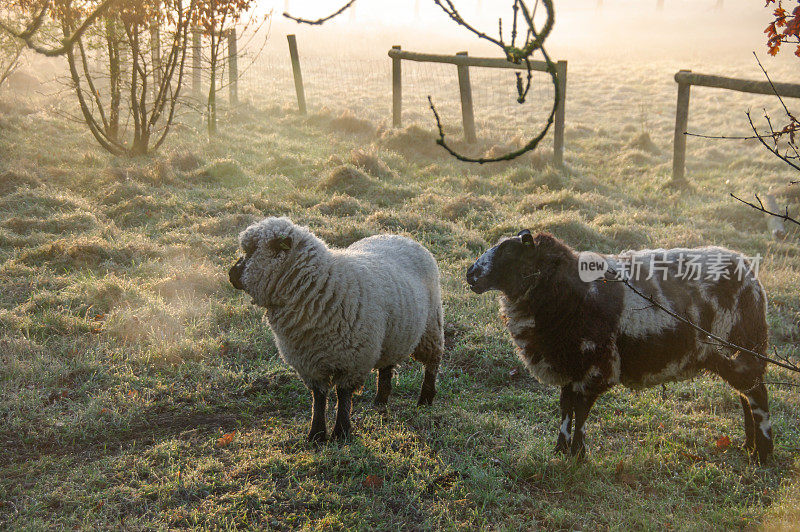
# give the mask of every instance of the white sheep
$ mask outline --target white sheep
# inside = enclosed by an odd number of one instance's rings
[[[332,437],[341,438],[349,435],[351,398],[355,390],[360,389],[373,368],[378,370],[376,404],[386,404],[390,393],[393,367],[410,355],[426,367],[418,404],[430,404],[435,394],[435,381],[444,344],[440,281],[437,263],[429,251],[415,241],[397,235],[382,235],[365,238],[344,249],[331,249],[305,227],[295,225],[290,219],[271,217],[247,227],[238,237],[245,255],[229,270],[230,283],[252,296],[254,304],[264,307],[281,356],[296,372],[313,394],[313,412],[309,440],[321,441],[326,439],[325,409],[329,390],[335,386],[337,390],[337,415]]]

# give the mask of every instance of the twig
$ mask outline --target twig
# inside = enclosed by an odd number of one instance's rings
[[[294,16],[285,11],[283,14],[283,16],[300,24],[301,23],[311,25],[321,25],[330,20],[336,17],[348,9],[354,4],[356,0],[351,0],[348,2],[339,9],[333,13],[325,17],[320,18],[315,20],[306,19]]]
[[[671,310],[665,306],[659,303],[650,295],[646,295],[630,283],[628,279],[618,275],[614,269],[609,267],[609,272],[615,275],[618,282],[621,282],[635,293],[672,317],[705,335],[706,337],[719,343],[720,347],[724,347],[731,350],[749,354],[759,359],[789,370],[795,372],[800,373],[800,366],[790,362],[784,362],[768,357],[765,355],[730,342],[695,324],[687,318]]]
[[[499,46],[504,52],[508,61],[519,64],[525,61],[528,72],[528,86],[523,87],[521,76],[517,75],[518,102],[523,103],[530,87],[531,74],[530,57],[535,51],[540,50],[547,65],[546,72],[550,75],[554,89],[553,104],[545,124],[537,135],[521,148],[498,157],[471,157],[460,154],[447,143],[440,117],[430,96],[428,100],[437,126],[438,136],[436,143],[443,147],[450,155],[461,161],[483,164],[492,162],[509,161],[535,149],[546,135],[553,123],[559,100],[560,86],[555,63],[551,60],[543,45],[552,30],[554,23],[554,11],[553,0],[542,0],[547,12],[547,18],[541,33],[536,32],[532,13],[528,9],[524,0],[513,0],[514,22],[520,11],[528,27],[525,45],[520,49],[513,45],[508,46],[503,43],[501,35],[499,40],[489,36],[467,23],[456,9],[452,0],[433,0],[454,22],[481,38]],[[516,36],[515,30],[512,35]]]
[[[73,33],[62,41],[62,46],[58,48],[49,48],[38,45],[33,42],[33,37],[40,28],[50,7],[50,0],[44,2],[41,10],[25,30],[18,32],[0,20],[0,29],[23,41],[27,47],[45,56],[52,57],[63,55],[70,51],[86,30],[118,0],[104,0],[102,4],[95,9]]]
[[[785,208],[785,212],[782,214],[778,212],[774,212],[767,209],[758,195],[756,193],[755,197],[758,202],[758,205],[747,201],[731,193],[730,196],[756,210],[766,214],[797,225],[800,226],[800,221],[789,215],[788,206]]]

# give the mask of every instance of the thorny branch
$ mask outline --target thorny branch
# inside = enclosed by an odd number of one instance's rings
[[[333,13],[325,17],[320,18],[315,20],[306,19],[294,16],[285,11],[283,14],[283,16],[298,23],[302,23],[310,25],[321,25],[330,20],[336,17],[348,9],[352,7],[356,0],[351,0],[348,2],[339,9]]]
[[[76,28],[72,33],[64,38],[60,47],[54,48],[50,48],[36,44],[33,38],[40,29],[51,6],[50,0],[43,2],[42,7],[28,26],[23,31],[17,31],[2,21],[0,21],[0,30],[5,32],[24,42],[26,46],[36,52],[49,57],[54,57],[63,55],[72,50],[75,44],[81,37],[85,31],[118,0],[105,0],[92,12],[87,16],[83,23]]]

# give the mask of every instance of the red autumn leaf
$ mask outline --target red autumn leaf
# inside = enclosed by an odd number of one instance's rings
[[[716,448],[719,449],[727,449],[731,444],[730,438],[727,436],[722,436],[716,440]]]
[[[383,483],[383,479],[375,475],[369,475],[362,481],[362,485],[364,488],[377,489],[382,487]]]
[[[230,433],[224,434],[217,440],[216,445],[219,449],[227,446],[233,441],[236,431]]]
[[[687,458],[688,458],[693,461],[701,461],[702,457],[699,456],[685,451],[680,451],[680,454]]]

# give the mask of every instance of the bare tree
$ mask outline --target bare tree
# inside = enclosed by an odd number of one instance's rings
[[[222,78],[225,62],[225,54],[237,56],[243,52],[244,48],[232,50],[231,45],[236,45],[234,41],[228,40],[232,32],[238,31],[243,34],[251,30],[257,32],[261,25],[268,19],[268,15],[262,18],[257,18],[253,12],[244,20],[245,16],[255,4],[255,0],[198,0],[194,23],[195,28],[202,32],[202,36],[207,40],[209,53],[206,58],[206,69],[209,74],[209,85],[206,103],[206,116],[207,128],[209,135],[214,135],[217,130],[217,92],[226,86]],[[231,76],[235,78],[239,76],[239,72],[230,72]]]
[[[119,0],[98,18],[99,23],[82,32],[66,52],[71,81],[80,106],[82,118],[101,147],[116,155],[127,156],[142,155],[159,148],[167,137],[178,102],[183,76],[190,22],[195,5],[194,0],[142,0]],[[81,11],[65,9],[58,12],[58,22],[66,39],[75,34]],[[90,57],[93,53],[101,60],[102,68],[91,68]],[[161,50],[167,54],[161,58]]]

